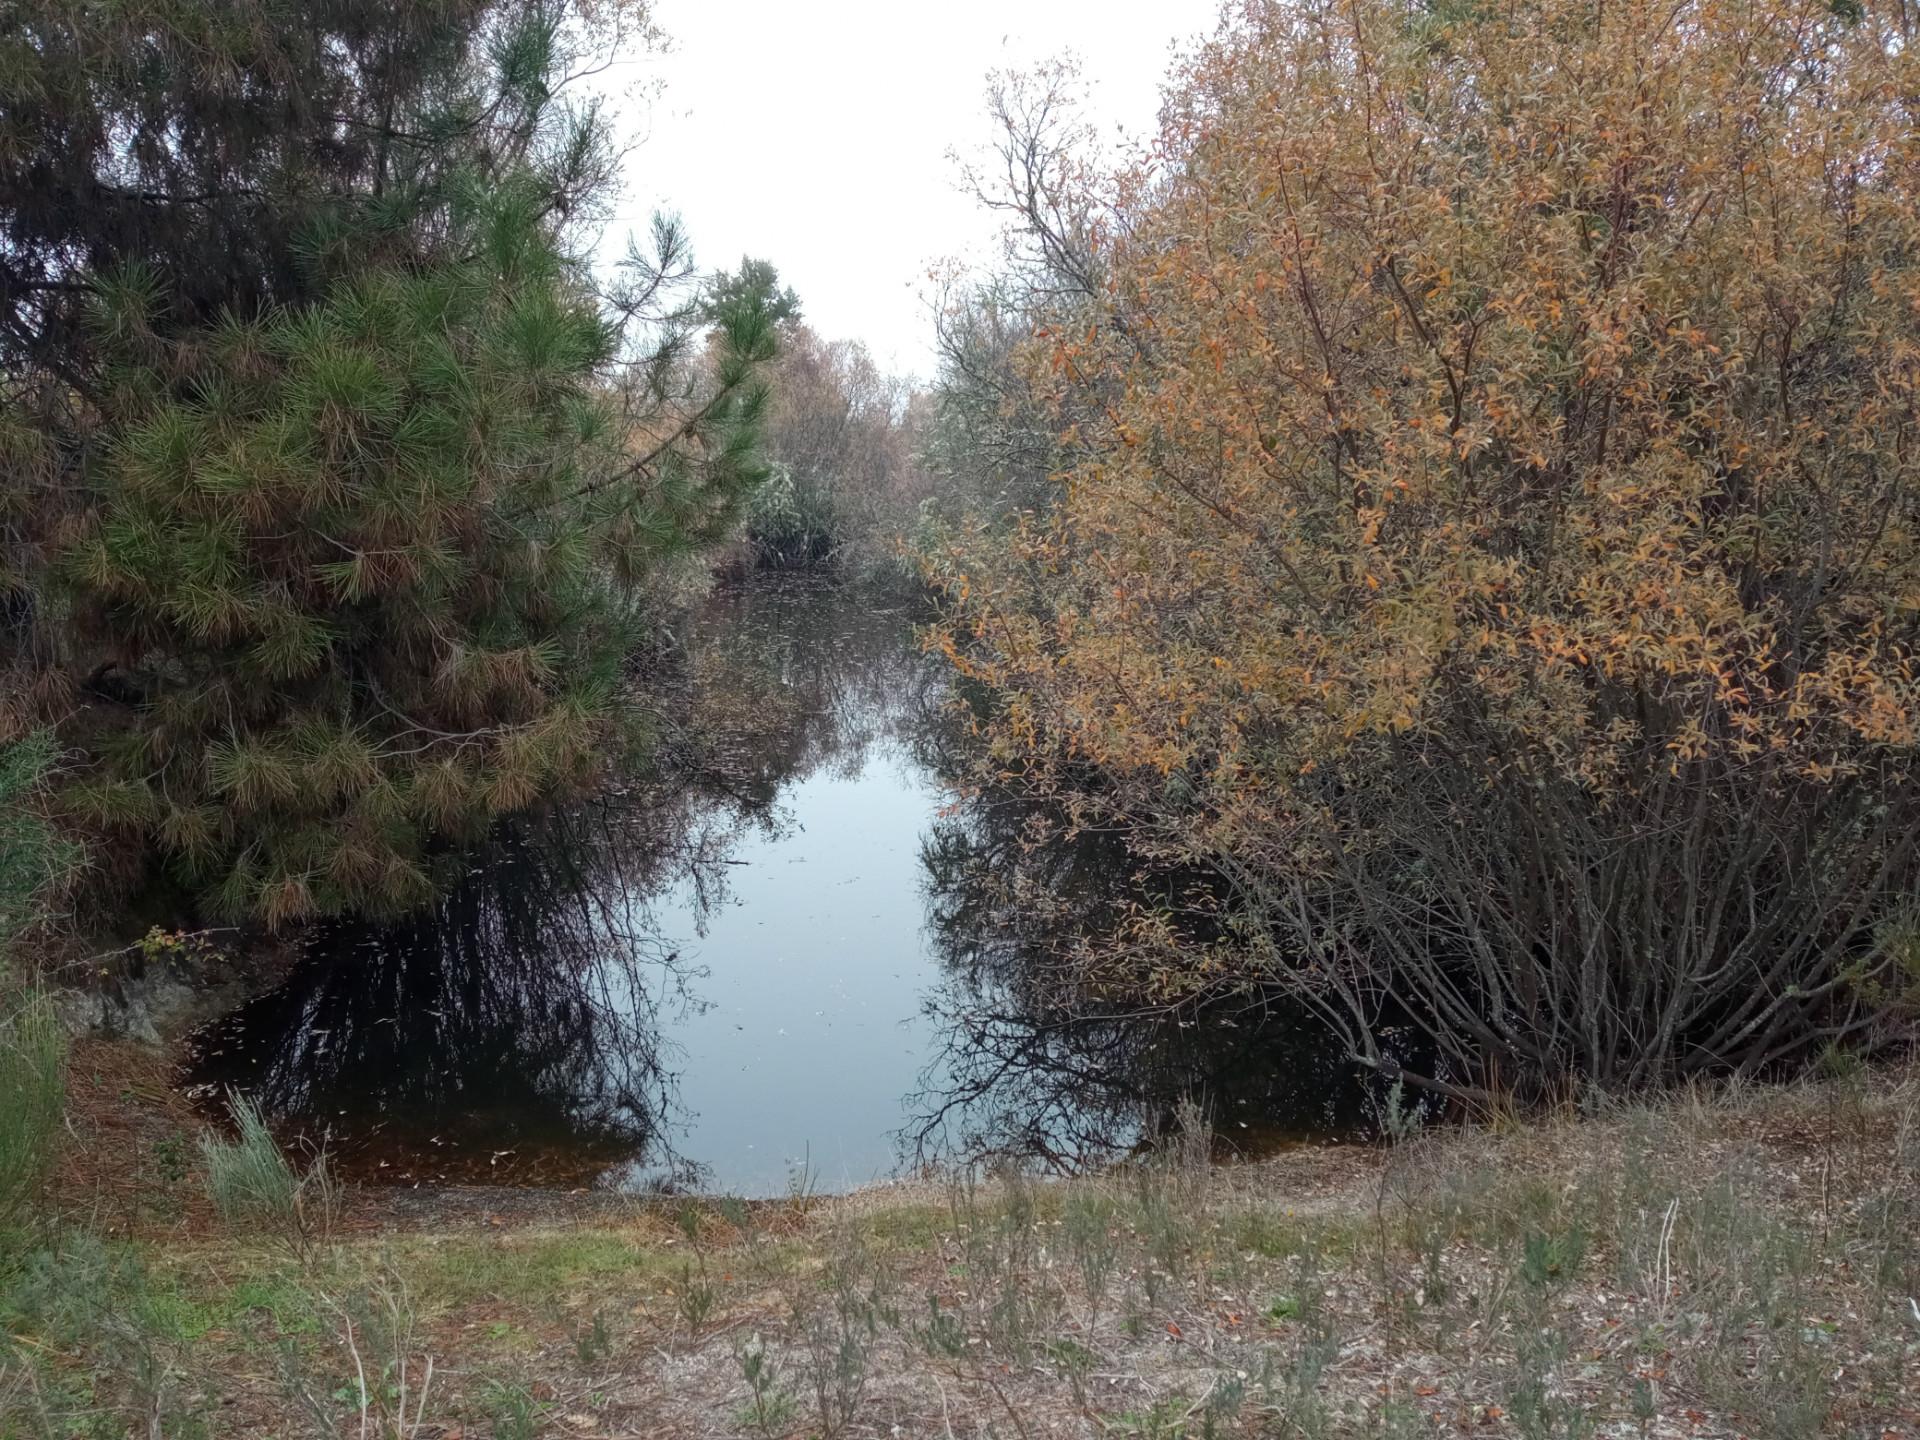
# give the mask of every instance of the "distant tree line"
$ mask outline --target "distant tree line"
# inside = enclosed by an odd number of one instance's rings
[[[827,340],[806,323],[798,297],[767,261],[746,258],[735,271],[721,271],[708,285],[710,305],[742,293],[769,293],[780,338],[780,353],[771,370],[772,398],[764,433],[769,475],[749,505],[740,539],[747,563],[766,568],[810,568],[857,580],[917,578],[908,547],[932,493],[932,477],[921,458],[929,401],[909,377],[884,371],[860,340]]]

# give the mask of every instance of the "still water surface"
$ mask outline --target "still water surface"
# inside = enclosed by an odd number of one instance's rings
[[[1035,1002],[1020,919],[969,892],[1006,839],[949,809],[939,675],[914,644],[910,608],[856,592],[770,577],[720,593],[693,618],[675,702],[656,721],[675,781],[627,784],[570,811],[506,827],[466,858],[467,872],[436,910],[404,924],[317,926],[287,981],[201,1031],[191,1047],[190,1080],[211,1103],[230,1085],[255,1094],[285,1133],[322,1138],[350,1173],[407,1184],[451,1180],[777,1193],[796,1183],[841,1190],[922,1164],[1010,1151],[1060,1169],[1106,1159],[1143,1139],[1181,1093],[1204,1094],[1227,1142],[1259,1143],[1343,1126],[1355,1098],[1319,1046],[1255,1005],[1185,1015],[1065,1014]],[[1125,866],[1085,853],[1062,859],[1063,886],[1097,889]]]

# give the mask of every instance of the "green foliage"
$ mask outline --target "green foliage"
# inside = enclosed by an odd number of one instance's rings
[[[1079,1277],[1086,1302],[1090,1329],[1097,1325],[1100,1310],[1120,1256],[1120,1206],[1111,1193],[1087,1184],[1070,1190],[1063,1202],[1063,1238]]]
[[[292,1216],[299,1181],[253,1102],[243,1096],[232,1097],[232,1110],[239,1134],[231,1140],[209,1132],[202,1137],[201,1146],[207,1174],[208,1192],[222,1218],[230,1222],[284,1221]]]
[[[805,1351],[807,1376],[812,1388],[819,1433],[828,1440],[844,1431],[856,1418],[874,1366],[874,1355],[883,1327],[897,1322],[887,1299],[888,1274],[856,1228],[845,1225],[832,1234],[819,1278],[826,1304],[791,1301],[793,1322]]]
[[[209,1131],[201,1136],[201,1152],[206,1172],[207,1191],[222,1219],[231,1224],[260,1227],[278,1235],[298,1257],[309,1258],[316,1243],[328,1239],[337,1210],[338,1192],[329,1161],[323,1150],[302,1172],[292,1165],[271,1133],[257,1105],[246,1097],[231,1093],[229,1101],[237,1133],[233,1139]]]
[[[780,564],[803,564],[823,559],[832,552],[841,529],[829,489],[808,484],[789,464],[775,462],[766,483],[757,490],[747,511],[747,533],[761,555]]]
[[[53,763],[52,738],[43,732],[0,748],[0,958],[20,935],[43,917],[46,892],[75,861],[73,849],[58,840],[33,803]]]
[[[716,1309],[719,1298],[717,1289],[707,1274],[703,1260],[697,1268],[692,1264],[683,1264],[680,1270],[676,1291],[679,1314],[686,1324],[690,1333],[697,1334],[707,1323]]]
[[[753,1429],[770,1440],[786,1433],[798,1409],[797,1401],[791,1392],[783,1387],[778,1367],[760,1334],[753,1333],[737,1353],[743,1378],[748,1386],[750,1398],[735,1414],[741,1427]]]
[[[484,1397],[485,1408],[492,1420],[495,1440],[533,1440],[538,1435],[542,1407],[524,1386],[494,1380],[489,1382]]]
[[[181,0],[131,7],[77,0],[0,4],[0,208],[0,305],[7,313],[0,348],[9,365],[45,366],[70,383],[88,383],[97,364],[93,341],[135,339],[159,321],[193,327],[311,297],[314,276],[296,263],[301,251],[323,251],[365,201],[368,220],[386,232],[404,231],[406,207],[419,187],[433,185],[460,156],[451,141],[487,126],[498,133],[524,125],[542,53],[552,57],[564,8],[550,0],[444,0],[398,5],[381,0],[327,0],[290,9]],[[146,304],[112,308],[113,330],[95,330],[73,268],[76,255],[93,265],[116,259],[148,261],[145,274],[112,282]],[[482,93],[469,80],[491,61],[500,72],[499,94]],[[299,104],[288,104],[290,77],[297,76]]]
[[[245,358],[237,370],[217,362],[121,428],[89,532],[66,554],[65,577],[94,634],[141,637],[147,660],[128,675],[138,694],[76,800],[103,828],[138,828],[160,843],[184,878],[212,892],[223,911],[277,921],[357,906],[397,911],[431,894],[422,854],[431,835],[475,829],[584,768],[596,737],[590,716],[610,691],[605,586],[555,507],[582,483],[577,452],[586,379],[611,344],[591,306],[555,295],[549,256],[520,258],[533,275],[468,260],[422,276],[382,272],[346,281],[325,305],[230,329],[214,349]]]
[[[574,1328],[573,1337],[575,1355],[582,1368],[588,1368],[605,1359],[612,1351],[612,1341],[603,1310],[595,1309],[591,1315],[587,1324]]]
[[[36,989],[2,1002],[9,1007],[0,1016],[0,1227],[17,1220],[32,1197],[51,1157],[59,1130],[65,1095],[66,1036],[47,996]]]
[[[95,407],[70,491],[86,502],[34,575],[46,603],[35,614],[87,680],[88,704],[71,725],[89,756],[65,800],[86,831],[162,863],[220,914],[278,923],[347,911],[397,913],[433,898],[433,853],[508,814],[590,785],[605,764],[643,585],[661,566],[726,536],[765,469],[757,457],[779,296],[740,284],[698,308],[711,340],[697,365],[687,357],[694,310],[671,298],[687,277],[682,237],[664,222],[613,293],[599,291],[571,227],[596,214],[615,172],[607,125],[595,108],[558,97],[582,19],[551,3],[409,7],[365,22],[428,68],[425,78],[387,86],[376,126],[386,141],[287,233],[246,209],[230,217],[274,279],[233,275],[223,297],[161,262],[173,253],[138,234],[89,252],[105,260],[74,282],[89,303],[62,356]],[[171,13],[156,21],[162,50],[189,43],[198,21]],[[293,12],[261,22],[269,50],[308,24]],[[168,219],[200,202],[166,191],[150,207]],[[70,433],[65,415],[31,416],[43,437]]]
[[[18,1221],[31,1200],[51,1158],[60,1127],[65,1095],[66,1036],[47,993],[34,983],[22,984],[12,973],[13,949],[20,936],[44,918],[46,894],[73,862],[72,848],[58,841],[38,812],[34,800],[54,758],[50,739],[43,734],[0,748],[0,1228]]]
[[[777,268],[767,260],[744,256],[736,271],[718,271],[706,284],[701,303],[702,313],[710,320],[716,320],[743,303],[763,303],[774,323],[781,326],[798,326],[803,319],[800,298],[791,286],[780,286]]]
[[[89,1232],[53,1235],[44,1245],[6,1259],[0,1286],[0,1436],[120,1436],[135,1433],[173,1437],[207,1437],[205,1393],[188,1378],[187,1352],[208,1330],[208,1313],[155,1274],[134,1250],[109,1243]]]
[[[1564,1231],[1551,1233],[1535,1231],[1526,1234],[1522,1257],[1522,1274],[1528,1285],[1539,1288],[1562,1285],[1571,1280],[1577,1273],[1586,1248],[1585,1233],[1577,1226]]]

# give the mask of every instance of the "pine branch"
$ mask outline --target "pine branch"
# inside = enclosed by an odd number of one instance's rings
[[[586,499],[644,471],[670,449],[693,433],[745,380],[721,390],[681,425],[638,459],[609,475],[582,485],[571,491],[547,500],[527,505],[509,514],[506,518],[511,523],[556,506]]]

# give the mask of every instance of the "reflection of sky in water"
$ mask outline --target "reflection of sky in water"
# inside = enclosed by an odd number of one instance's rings
[[[230,1083],[256,1093],[289,1132],[329,1131],[346,1170],[367,1178],[701,1186],[754,1195],[786,1190],[800,1165],[820,1188],[847,1188],[894,1172],[904,1115],[933,1047],[922,1003],[939,970],[926,942],[921,839],[942,800],[937,782],[908,746],[928,693],[929,666],[913,643],[908,615],[852,593],[770,579],[717,595],[693,621],[686,709],[672,719],[694,784],[608,796],[548,819],[508,823],[434,912],[395,926],[340,923],[308,932],[309,957],[282,985],[200,1033],[194,1077],[209,1100]]]
[[[1236,1138],[1255,1114],[1282,1131],[1325,1127],[1332,1076],[1324,1050],[1239,1008],[1201,1020],[1059,1012],[1033,981],[1057,923],[995,905],[976,877],[1025,850],[981,812],[938,820],[944,794],[923,756],[939,752],[930,667],[914,646],[907,617],[853,593],[766,579],[714,598],[694,624],[688,701],[676,740],[698,783],[627,795],[622,787],[568,812],[506,824],[435,910],[391,926],[344,922],[308,931],[308,956],[285,981],[197,1035],[191,1077],[209,1101],[229,1084],[254,1092],[287,1132],[327,1134],[345,1170],[366,1178],[709,1188],[754,1196],[784,1191],[800,1164],[818,1188],[843,1189],[895,1173],[905,1145],[935,1159],[1012,1151],[1067,1167],[1128,1146],[1182,1092],[1201,1090]],[[1110,843],[1030,854],[1048,894],[1072,899],[1063,918],[1111,918],[1131,867]]]
[[[786,1187],[793,1167],[805,1162],[822,1188],[839,1189],[886,1176],[897,1165],[893,1135],[902,1127],[902,1100],[914,1090],[929,1048],[921,1000],[936,976],[923,939],[919,837],[939,798],[930,778],[893,743],[873,747],[853,775],[826,766],[780,792],[778,834],[754,833],[732,851],[727,897],[705,917],[705,934],[694,936],[697,909],[684,883],[649,907],[661,934],[704,972],[689,985],[704,1007],[662,1015],[661,1026],[681,1108],[673,1146],[726,1189],[770,1194]]]

